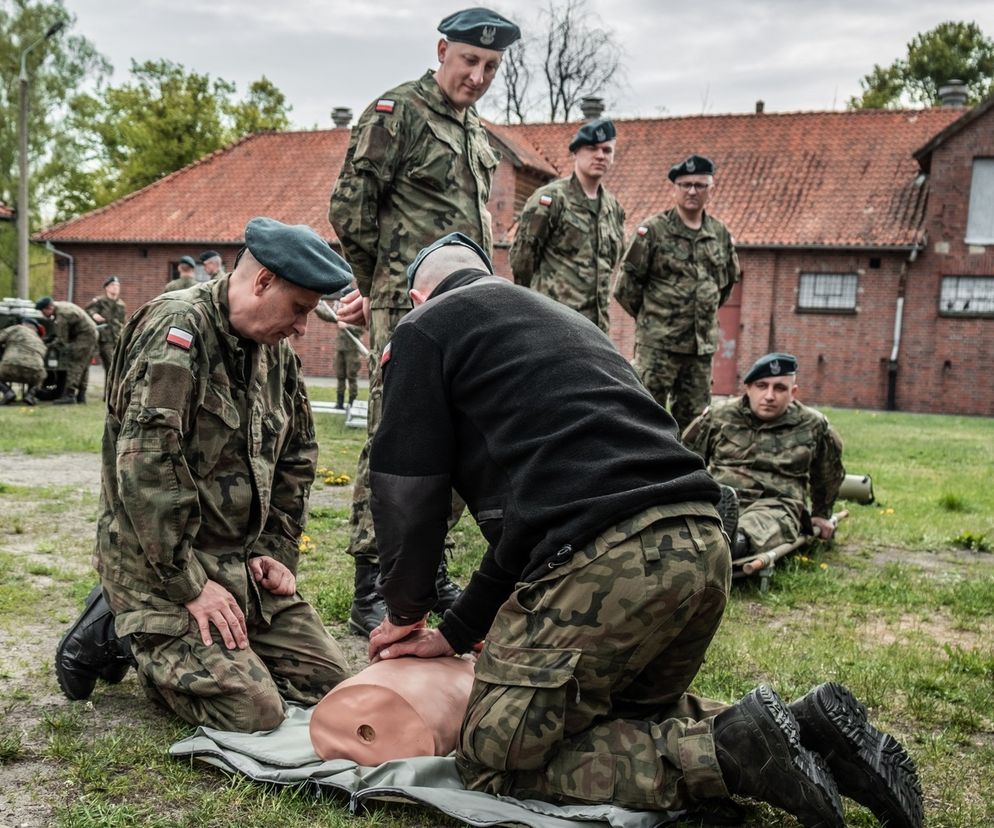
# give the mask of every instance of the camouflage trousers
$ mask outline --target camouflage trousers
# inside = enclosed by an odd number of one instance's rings
[[[0,363],[0,381],[5,382],[16,382],[23,383],[32,388],[40,386],[45,380],[47,373],[44,369],[33,368],[26,366]]]
[[[108,373],[113,362],[113,356],[116,344],[116,340],[108,339],[101,339],[99,343],[99,354],[103,367]]]
[[[540,581],[521,583],[498,613],[477,664],[474,684],[461,733],[456,764],[467,788],[518,797],[570,803],[613,803],[627,808],[656,810],[688,808],[694,800],[728,796],[713,747],[713,719],[729,705],[686,694],[721,620],[730,584],[730,555],[715,512],[710,505],[689,503],[647,510],[612,527]]]
[[[761,498],[745,505],[740,504],[738,527],[749,539],[752,550],[756,552],[764,552],[787,543],[792,543],[800,537],[804,530],[805,505],[799,501],[787,498]]]
[[[383,383],[379,357],[400,320],[409,312],[410,308],[387,308],[371,310],[370,333],[368,427],[368,436],[359,456],[353,490],[353,499],[349,525],[349,542],[346,552],[351,556],[370,562],[379,562],[372,516],[369,504],[370,497],[369,482],[369,455],[372,439],[378,426],[382,411]],[[453,491],[452,496],[452,510],[448,524],[450,529],[458,522],[465,508],[465,502]],[[452,541],[447,538],[446,547],[451,549]]]
[[[710,402],[711,386],[712,355],[684,354],[636,345],[632,366],[643,384],[659,404],[668,408],[678,425],[680,434],[699,415]]]
[[[335,360],[337,387],[337,396],[342,399],[345,395],[345,387],[347,382],[350,401],[358,395],[358,387],[359,353],[355,351],[336,351]]]
[[[258,610],[251,610],[246,619],[250,644],[246,650],[228,650],[214,631],[215,643],[206,647],[191,616],[191,628],[181,637],[149,633],[133,633],[130,638],[139,680],[149,698],[165,706],[187,723],[242,733],[273,729],[284,719],[284,700],[305,705],[315,704],[333,687],[350,675],[343,654],[311,606],[298,595],[267,624],[259,617]]]
[[[82,337],[70,343],[68,347],[69,359],[69,364],[66,370],[66,389],[72,388],[79,392],[85,393],[88,383],[88,372],[91,360],[96,350],[97,344],[95,338],[86,338]]]

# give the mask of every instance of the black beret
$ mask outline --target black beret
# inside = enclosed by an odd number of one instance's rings
[[[35,306],[36,310],[41,311],[53,304],[53,299],[49,296],[45,296],[36,301]]]
[[[569,151],[574,152],[582,146],[593,146],[616,138],[616,130],[612,121],[608,119],[598,119],[585,124],[579,129],[569,145]]]
[[[201,263],[206,261],[211,258],[217,257],[220,258],[220,254],[213,250],[209,250],[200,254],[198,258]]]
[[[103,287],[107,286],[114,283],[120,283],[119,277],[115,276],[108,276],[103,283]]]
[[[485,8],[475,7],[456,12],[444,18],[437,28],[448,40],[502,52],[520,38],[520,29],[514,23],[493,11]]]
[[[744,383],[749,384],[763,378],[796,374],[798,366],[796,357],[790,354],[779,352],[774,352],[761,357],[752,366],[744,378]]]
[[[459,232],[453,232],[437,240],[431,244],[421,249],[414,260],[407,269],[407,279],[408,289],[412,288],[417,270],[426,257],[439,248],[450,245],[457,245],[465,247],[476,253],[482,260],[489,272],[493,275],[494,271],[490,258],[482,248],[471,238]]]
[[[349,285],[352,280],[352,270],[345,260],[308,225],[288,225],[271,218],[257,217],[249,221],[245,230],[245,244],[252,256],[262,265],[281,278],[307,289],[325,294],[333,293]]]
[[[184,264],[196,269],[196,262],[192,257],[187,255],[188,256],[183,256],[179,259],[178,264]]]
[[[715,170],[715,165],[711,160],[703,156],[695,155],[691,155],[690,157],[672,167],[668,174],[669,180],[674,181],[679,177],[687,175],[712,175]]]

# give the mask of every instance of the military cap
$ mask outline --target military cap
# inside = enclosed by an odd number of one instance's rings
[[[773,352],[760,357],[752,366],[744,378],[744,383],[749,384],[763,378],[796,374],[798,366],[796,357],[790,354],[779,352]]]
[[[467,236],[459,232],[452,232],[420,250],[414,260],[407,268],[407,279],[408,289],[412,288],[417,270],[426,257],[439,248],[450,245],[457,245],[465,247],[476,253],[482,260],[489,272],[493,275],[494,271],[490,258],[478,244]]]
[[[683,161],[671,167],[668,176],[669,180],[674,181],[678,178],[687,175],[713,175],[715,168],[714,162],[704,156],[696,155],[692,155]]]
[[[120,283],[119,277],[115,275],[116,276],[111,276],[107,277],[103,283],[103,287],[106,287],[111,284],[116,283]]]
[[[179,258],[178,264],[184,264],[196,269],[196,261],[190,256],[186,255]]]
[[[482,7],[475,7],[456,12],[444,18],[437,28],[448,40],[492,50],[503,51],[520,38],[520,29],[514,23],[493,11]]]
[[[252,256],[261,264],[277,276],[306,289],[326,294],[336,292],[352,282],[352,270],[346,261],[332,249],[329,244],[307,225],[288,225],[268,217],[256,217],[249,221],[245,229],[245,244]]]
[[[37,300],[35,304],[36,310],[41,311],[53,304],[53,299],[49,296],[45,296]]]
[[[198,258],[201,263],[205,262],[209,259],[216,257],[220,258],[220,254],[213,250],[209,250],[201,253]]]
[[[598,119],[582,125],[569,144],[569,151],[574,152],[582,146],[593,146],[616,138],[616,130],[612,121],[608,119]]]

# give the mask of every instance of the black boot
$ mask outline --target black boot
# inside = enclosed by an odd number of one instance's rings
[[[738,499],[734,488],[726,485],[720,485],[721,495],[719,502],[716,508],[721,519],[723,530],[731,548],[736,536],[739,510],[738,505]]]
[[[387,608],[383,600],[376,591],[376,582],[379,572],[378,563],[356,559],[354,596],[349,621],[349,628],[356,634],[365,637],[383,621],[387,613]]]
[[[76,388],[67,388],[62,396],[53,400],[53,405],[57,405],[76,404],[77,401],[76,396]]]
[[[0,405],[5,405],[12,402],[16,399],[16,394],[6,383],[0,382]]]
[[[449,578],[446,555],[444,553],[437,571],[435,584],[437,595],[437,599],[432,611],[440,615],[453,606],[462,593],[462,589]]]
[[[77,392],[76,396],[76,400],[77,404],[86,404],[86,393],[84,389]]]
[[[842,685],[833,682],[820,685],[789,706],[799,725],[802,745],[822,755],[838,785],[839,793],[867,807],[886,828],[921,828],[923,821],[922,793],[914,764],[898,740],[879,731],[868,722],[864,706]]]
[[[56,676],[60,687],[69,700],[89,699],[98,678],[112,684],[121,682],[134,662],[128,641],[117,636],[114,629],[114,617],[98,585],[88,596],[82,614],[64,635],[57,648],[55,664]]]
[[[337,389],[337,398],[336,409],[344,409],[344,405],[345,389],[340,385]]]
[[[750,549],[750,543],[747,536],[741,530],[737,530],[733,539],[731,553],[732,560],[738,560],[749,555]]]
[[[768,686],[760,685],[730,709],[718,715],[714,723],[714,740],[717,759],[727,788],[731,794],[764,801],[795,816],[805,828],[844,828],[843,811],[836,784],[819,756],[802,747],[798,723],[777,694]]]
[[[30,387],[23,392],[22,398],[24,403],[29,406],[35,406],[37,403],[36,389],[34,387]]]

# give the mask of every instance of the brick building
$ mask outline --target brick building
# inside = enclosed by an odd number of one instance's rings
[[[606,182],[625,207],[629,234],[646,217],[671,206],[665,173],[672,163],[694,151],[714,158],[718,167],[711,212],[729,225],[739,248],[744,278],[721,313],[722,345],[715,366],[715,393],[732,393],[755,356],[772,349],[793,351],[800,359],[805,400],[833,405],[987,415],[994,413],[994,387],[980,370],[994,360],[994,98],[971,110],[956,108],[701,116],[618,121],[617,161]],[[108,206],[43,231],[38,237],[73,257],[72,280],[65,257],[58,258],[55,295],[86,301],[110,272],[122,276],[124,298],[132,308],[155,295],[170,276],[178,258],[209,247],[221,251],[229,267],[246,221],[255,214],[309,224],[336,244],[327,216],[328,198],[348,144],[348,129],[253,135]],[[567,146],[577,124],[490,125],[491,140],[503,155],[491,195],[497,269],[507,275],[507,255],[517,213],[535,187],[572,169]],[[308,373],[329,372],[335,328],[315,321],[298,347]],[[612,335],[623,354],[632,354],[632,322],[616,305],[612,307]]]

